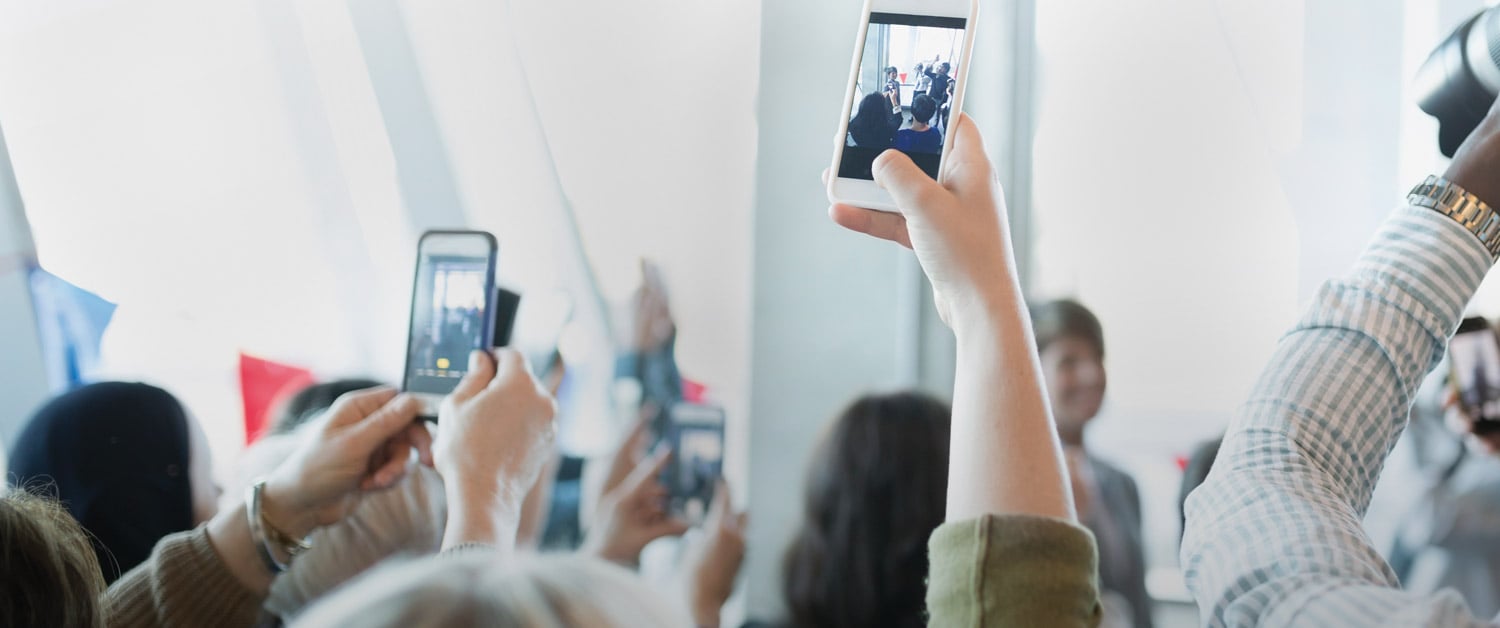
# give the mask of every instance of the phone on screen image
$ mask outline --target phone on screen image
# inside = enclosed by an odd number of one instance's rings
[[[940,180],[941,165],[952,147],[953,129],[963,101],[973,40],[972,28],[978,15],[978,0],[866,0],[859,29],[827,187],[829,201],[885,211],[898,210],[888,193],[874,183],[872,168],[875,159],[888,149],[900,150],[933,179]]]
[[[428,231],[419,240],[410,311],[407,357],[402,389],[416,396],[423,404],[423,419],[435,420],[443,397],[450,394],[467,371],[469,354],[476,349],[487,349],[493,346],[495,321],[495,295],[494,276],[498,245],[492,234],[476,231]]]
[[[1500,339],[1485,318],[1471,317],[1463,320],[1449,344],[1449,357],[1451,368],[1451,382],[1459,401],[1460,406],[1473,422],[1472,430],[1475,434],[1482,435],[1500,432]]]
[[[662,474],[662,481],[668,490],[668,511],[690,522],[701,522],[706,515],[713,498],[716,485],[722,474],[725,414],[723,408],[717,405],[680,402],[671,407],[666,438],[673,454]]]

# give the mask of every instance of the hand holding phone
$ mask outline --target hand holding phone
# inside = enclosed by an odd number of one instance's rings
[[[898,212],[894,198],[874,181],[873,165],[878,155],[891,148],[907,154],[929,177],[941,181],[943,161],[947,159],[955,132],[943,112],[959,110],[964,95],[967,60],[972,49],[972,27],[978,15],[978,0],[866,0],[858,35],[829,177],[827,192],[830,201],[870,209]],[[909,105],[912,117],[892,117],[889,103],[879,91],[861,94],[859,85],[882,85],[887,67],[910,67],[931,54],[934,66],[927,71],[933,82],[927,93],[916,93]],[[950,51],[948,62],[940,62],[942,51]]]
[[[1458,406],[1469,421],[1469,432],[1482,437],[1500,433],[1500,339],[1485,318],[1471,317],[1463,320],[1449,344],[1450,384]]]
[[[442,398],[452,392],[466,372],[470,352],[477,349],[489,350],[494,344],[495,291],[494,278],[498,245],[492,234],[476,231],[428,231],[419,241],[410,312],[407,357],[402,389],[414,395],[422,404],[422,418],[435,421]]]
[[[1021,294],[1013,263],[1003,199],[976,125],[964,113],[956,116],[953,156],[944,166],[948,181],[940,186],[905,156],[891,151],[878,158],[876,168],[882,186],[890,191],[901,209],[901,216],[837,203],[830,208],[830,217],[841,226],[878,238],[894,241],[915,251],[919,263],[933,286],[935,301],[941,319],[958,333],[965,322],[984,323],[994,314],[1008,311]]]

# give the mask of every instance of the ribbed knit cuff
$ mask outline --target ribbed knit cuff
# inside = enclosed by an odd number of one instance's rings
[[[1097,552],[1091,532],[1071,522],[1045,517],[1018,515],[988,515],[978,518],[945,524],[935,530],[929,541],[930,564],[927,600],[931,626],[1096,626],[1100,619],[1097,583]]]
[[[107,590],[104,597],[105,614],[108,626],[160,626],[251,625],[258,619],[263,598],[244,587],[223,562],[209,538],[206,525],[196,529],[168,536],[160,541],[147,561],[121,578]]]

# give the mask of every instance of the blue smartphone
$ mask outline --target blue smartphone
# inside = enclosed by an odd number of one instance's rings
[[[423,403],[423,419],[436,420],[442,398],[450,394],[467,371],[469,353],[477,349],[488,349],[493,346],[495,321],[495,292],[494,281],[498,244],[493,235],[479,231],[439,231],[427,231],[420,238],[411,302],[407,357],[402,389],[418,398]]]

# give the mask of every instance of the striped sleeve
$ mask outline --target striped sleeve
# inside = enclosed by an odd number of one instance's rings
[[[1477,239],[1450,219],[1432,210],[1406,207],[1391,216],[1346,278],[1325,284],[1297,326],[1281,342],[1246,403],[1231,424],[1211,474],[1187,502],[1188,523],[1182,550],[1185,574],[1206,626],[1489,626],[1473,618],[1456,592],[1418,595],[1400,591],[1394,576],[1360,525],[1384,461],[1404,427],[1414,393],[1426,373],[1436,365],[1467,304],[1492,263]]]

